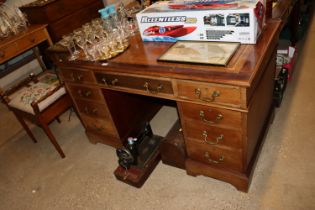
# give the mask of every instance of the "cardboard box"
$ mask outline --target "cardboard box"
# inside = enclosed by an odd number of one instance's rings
[[[255,44],[264,25],[265,15],[265,0],[237,1],[230,0],[229,2],[221,5],[211,5],[206,3],[200,4],[184,4],[173,2],[173,3],[166,1],[156,3],[140,12],[136,15],[141,35],[143,41],[159,41],[174,42],[178,40],[214,41],[234,42],[238,42],[250,44]]]

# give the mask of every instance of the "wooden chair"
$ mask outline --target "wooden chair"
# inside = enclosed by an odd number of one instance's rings
[[[35,144],[37,141],[25,121],[26,119],[40,126],[47,135],[49,139],[62,158],[66,156],[65,155],[48,126],[55,118],[60,122],[58,117],[64,112],[72,106],[72,102],[64,87],[60,82],[56,74],[50,71],[45,71],[36,76],[30,75],[30,77],[11,88],[5,91],[0,91],[0,95],[3,101],[14,114]]]

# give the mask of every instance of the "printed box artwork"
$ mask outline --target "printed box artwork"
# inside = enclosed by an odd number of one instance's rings
[[[166,1],[158,2],[145,9],[137,14],[137,19],[141,35],[143,41],[158,41],[175,42],[178,40],[215,41],[236,42],[251,44],[255,44],[264,25],[265,15],[265,0],[240,1],[230,0],[182,0],[178,1]]]

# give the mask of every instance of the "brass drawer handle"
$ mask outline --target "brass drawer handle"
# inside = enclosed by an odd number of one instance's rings
[[[215,90],[215,92],[214,90],[211,96],[211,98],[204,97],[200,96],[202,95],[200,88],[196,88],[198,89],[195,89],[195,96],[199,99],[206,102],[213,102],[216,98],[220,96],[220,91]]]
[[[83,92],[80,88],[77,92],[80,97],[86,97],[87,98],[91,96],[92,94],[92,92],[90,91],[86,91],[83,95],[82,91]]]
[[[99,109],[95,108],[93,109],[92,109],[91,113],[93,114],[97,114],[98,110]]]
[[[104,77],[100,80],[106,85],[108,85],[107,82],[106,78]]]
[[[80,74],[75,77],[74,73],[71,73],[70,76],[72,81],[77,81],[75,80],[79,81],[82,81],[83,75]]]
[[[103,128],[98,126],[94,124],[92,126],[95,130],[100,131],[104,130],[103,129]]]
[[[75,81],[74,73],[72,72],[70,75],[71,80],[74,81]]]
[[[93,94],[92,93],[91,91],[86,91],[84,94],[84,96],[88,98],[89,97]]]
[[[208,120],[205,118],[205,112],[201,110],[199,114],[199,115],[203,122],[207,123],[208,124],[212,124],[217,123],[221,120],[223,119],[223,115],[222,114],[218,114],[215,119],[214,121]]]
[[[113,86],[117,85],[118,81],[118,79],[116,77],[115,79],[111,81],[111,85]]]
[[[91,115],[92,113],[93,115],[97,114],[98,110],[99,109],[95,108],[90,111],[90,110],[86,105],[84,108],[84,112],[87,114]]]
[[[224,137],[224,136],[225,135],[221,134],[217,137],[216,137],[215,141],[211,141],[207,139],[208,137],[208,133],[207,131],[203,131],[202,135],[204,138],[205,143],[212,145],[215,145],[219,143],[219,141],[223,141]]]
[[[77,77],[77,79],[78,81],[82,81],[83,77],[80,73]]]
[[[210,156],[208,152],[205,152],[204,157],[211,163],[218,164],[223,162],[225,157],[222,155],[220,156],[218,160],[214,160],[210,158]]]
[[[159,86],[155,89],[157,90],[153,90],[150,88],[150,84],[147,82],[145,82],[143,86],[148,93],[154,94],[158,94],[163,88],[163,84],[159,84]]]

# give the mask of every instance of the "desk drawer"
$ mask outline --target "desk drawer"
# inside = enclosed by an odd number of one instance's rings
[[[109,112],[107,107],[105,104],[97,103],[93,102],[93,103],[82,100],[77,99],[76,101],[75,101],[78,108],[79,112],[83,113],[92,117],[96,117],[107,118],[109,119]]]
[[[207,145],[204,143],[196,142],[188,139],[188,141],[186,138],[186,144],[188,156],[191,159],[205,163],[209,165],[222,168],[226,168],[238,171],[243,171],[242,156],[242,150],[230,150],[222,149],[220,148]]]
[[[79,83],[79,84],[84,83],[96,83],[95,79],[94,78],[93,72],[85,70],[81,70],[67,69],[61,69],[61,73],[64,80],[67,81]]]
[[[116,75],[100,73],[95,73],[95,75],[97,82],[103,85],[114,88],[115,87],[128,88],[140,90],[145,91],[150,94],[173,94],[172,84],[170,80],[155,79],[139,77],[128,76],[124,75]]]
[[[109,119],[102,118],[98,118],[90,117],[87,115],[81,114],[81,118],[87,130],[92,130],[98,133],[100,133],[106,135],[117,137],[118,136],[114,127],[112,123]]]
[[[212,107],[201,105],[191,103],[179,102],[181,106],[182,114],[185,119],[189,119],[198,121],[198,123],[201,123],[212,126],[219,126],[228,127],[234,129],[241,129],[241,120],[242,122],[241,113],[239,112],[225,109]]]
[[[228,147],[232,149],[235,149],[242,148],[242,134],[240,130],[234,130],[223,128],[205,125],[205,124],[196,123],[195,121],[186,120],[184,121],[185,125],[185,131],[186,137],[196,140],[196,141],[204,143],[211,146],[219,146]]]
[[[71,84],[67,84],[68,89],[73,97],[80,99],[85,99],[97,101],[104,101],[104,99],[102,93],[99,89],[95,88],[88,87],[84,86],[75,85]]]
[[[18,47],[16,43],[12,43],[14,44],[6,45],[0,48],[0,63],[1,63],[8,60],[13,57],[17,55],[18,51]]]
[[[26,36],[22,39],[17,40],[17,44],[20,52],[25,51],[25,49],[30,48],[31,48],[46,40],[47,39],[47,35],[45,34],[45,30],[39,30]]]
[[[182,80],[177,82],[178,93],[178,97],[182,99],[190,100],[208,103],[211,104],[211,103],[229,105],[235,107],[240,107],[241,99],[241,97],[240,88],[231,86],[213,84],[209,83],[201,83],[182,81]]]

